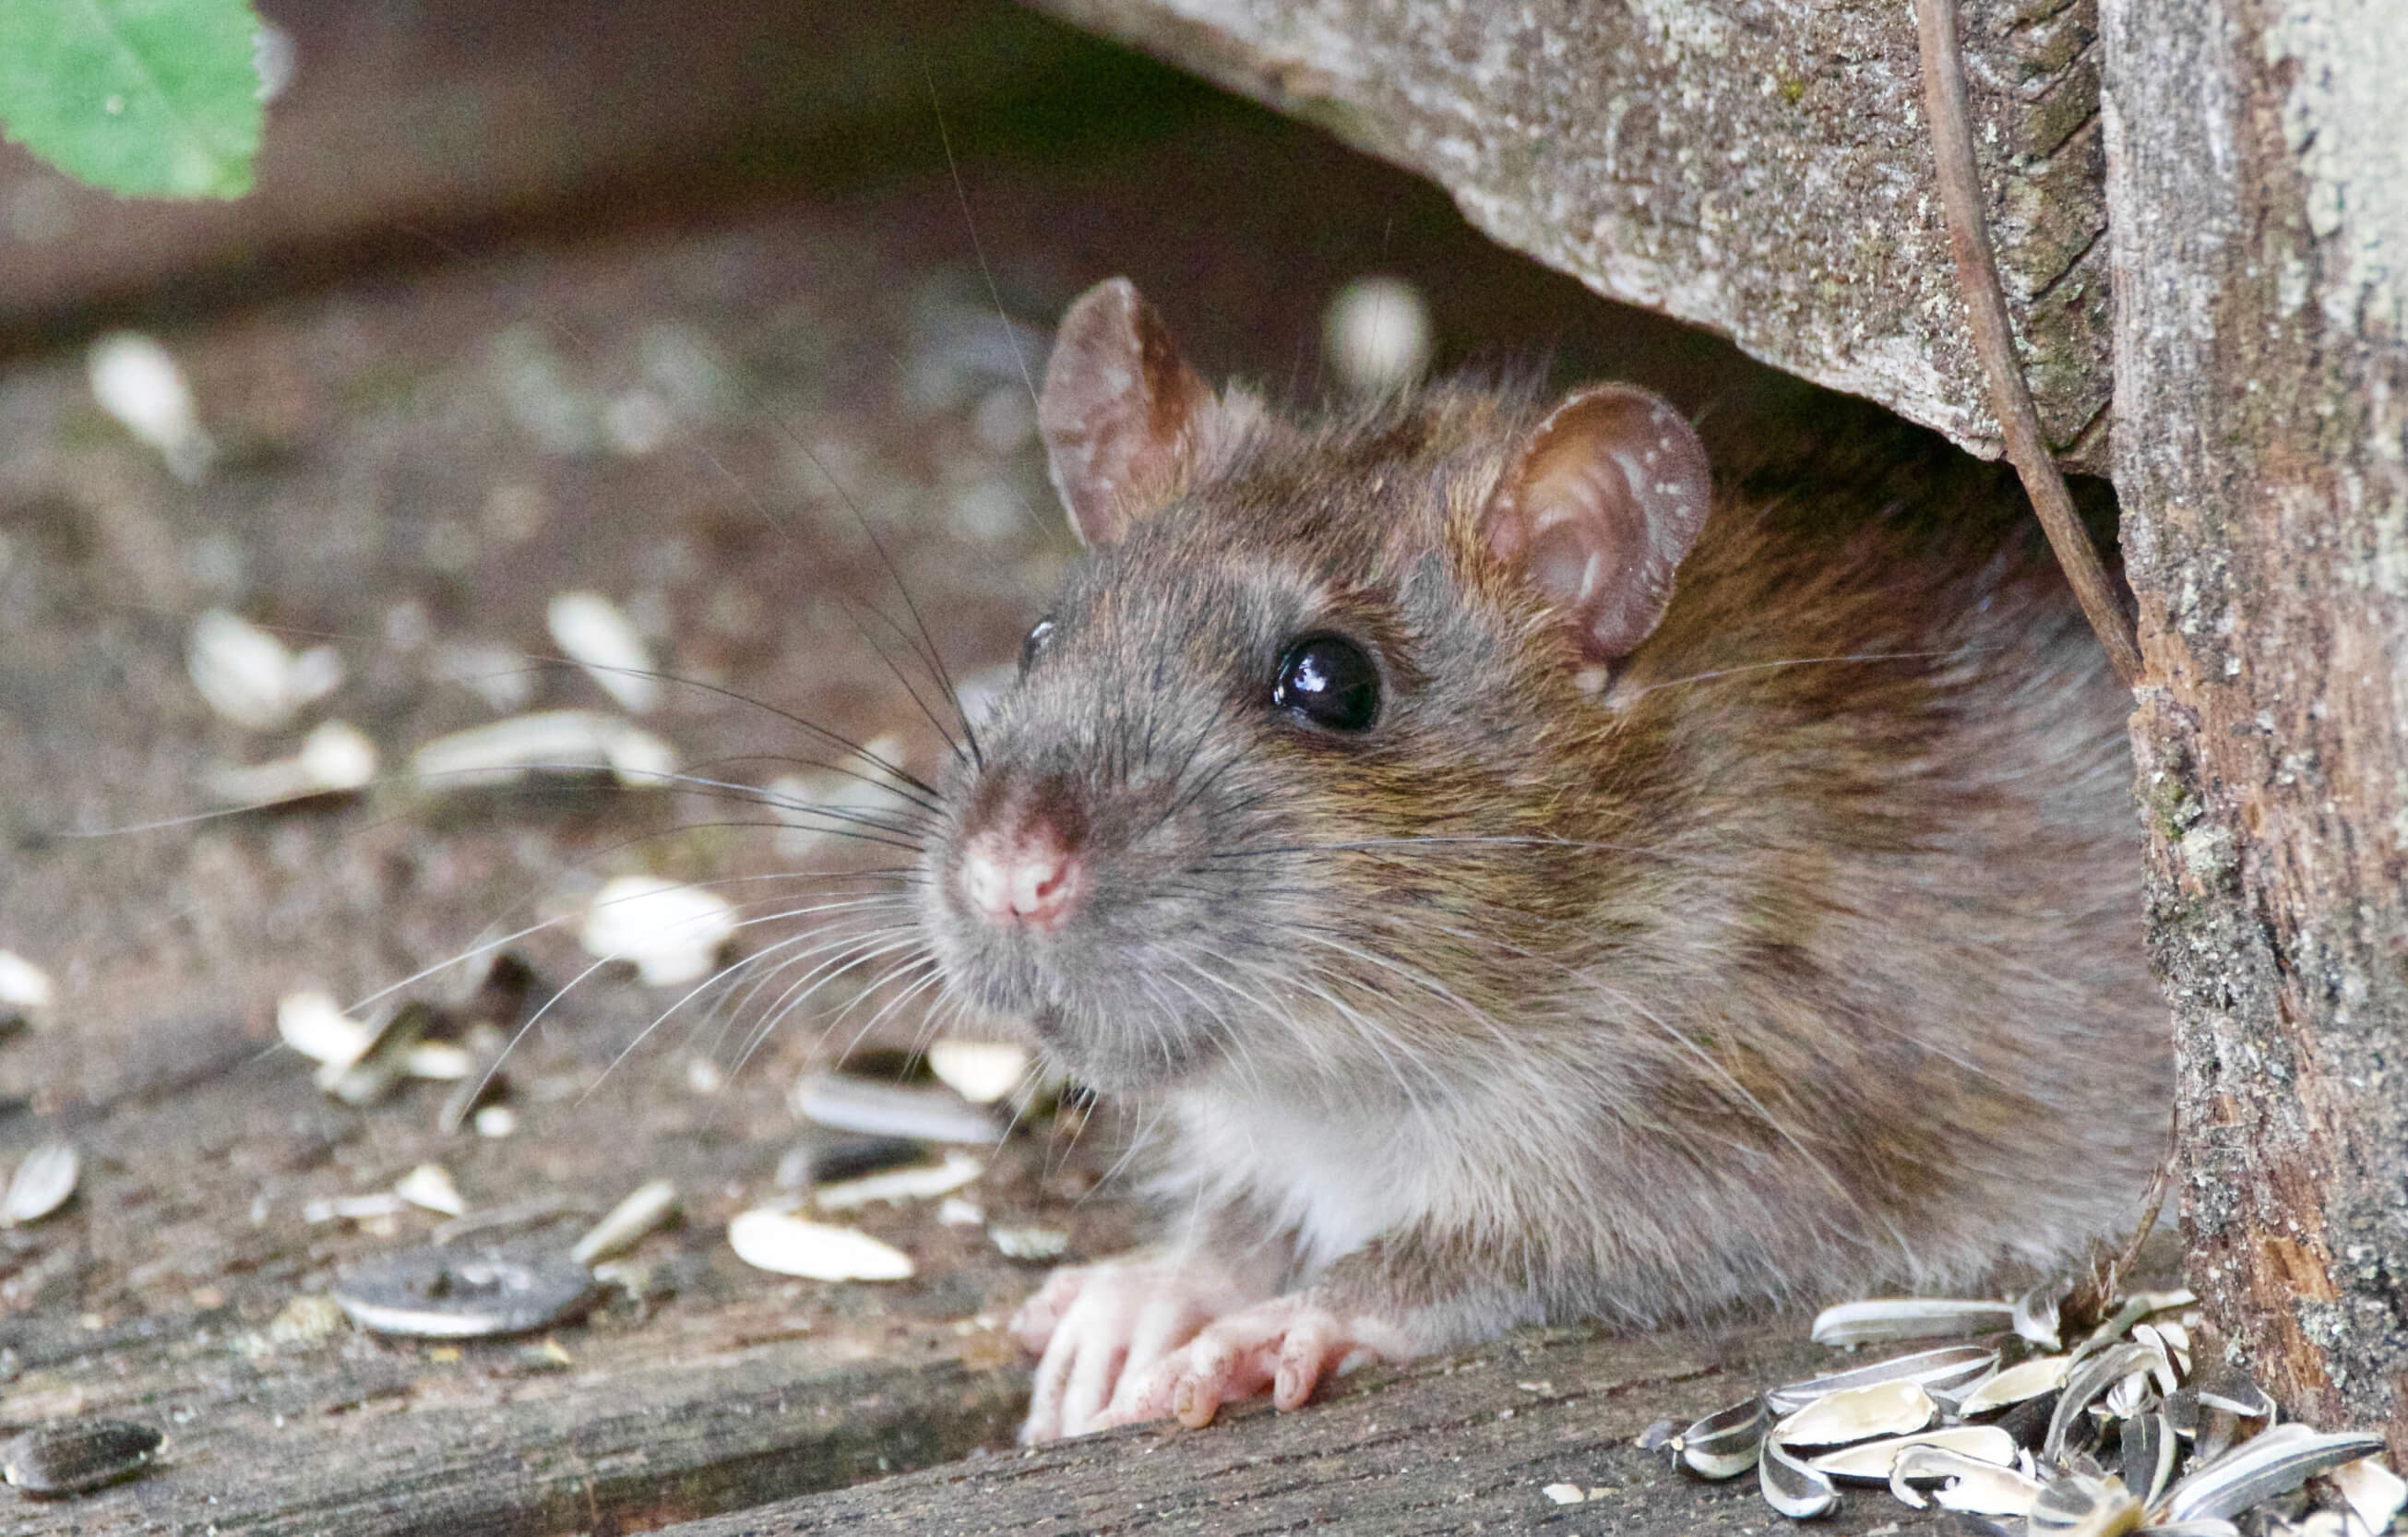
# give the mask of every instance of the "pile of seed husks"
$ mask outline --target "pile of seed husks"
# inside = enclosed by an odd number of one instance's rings
[[[1705,1479],[1730,1479],[1755,1470],[1765,1500],[1784,1515],[1805,1520],[1836,1511],[1843,1484],[1881,1487],[1908,1506],[1963,1512],[1996,1532],[2054,1537],[2364,1537],[2387,1530],[2408,1500],[2408,1487],[2381,1460],[2382,1436],[2280,1423],[2272,1400],[2235,1368],[2191,1359],[2192,1295],[2186,1291],[2135,1294],[2070,1349],[2060,1340],[2056,1292],[2044,1288],[2014,1302],[1918,1299],[1867,1300],[1826,1310],[1813,1327],[1816,1343],[1849,1346],[1958,1340],[1770,1390],[1685,1427],[1653,1426],[1640,1442]]]

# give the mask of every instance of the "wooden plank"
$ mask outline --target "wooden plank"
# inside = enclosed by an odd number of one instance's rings
[[[1989,457],[2000,451],[1967,338],[1926,145],[1911,12],[1877,0],[1652,0],[1626,5],[1542,0],[1504,14],[1480,0],[1402,6],[1359,0],[1037,0],[1041,8],[1158,53],[1437,180],[1492,237],[1577,277],[1599,293],[1727,334],[1753,356],[1831,388],[1869,397]],[[2103,470],[2110,372],[2094,0],[1974,0],[1964,19],[1977,126],[2001,266],[2045,430],[2073,466]]]
[[[1580,1330],[1524,1331],[1453,1360],[1357,1375],[1328,1401],[1285,1415],[1256,1407],[1198,1432],[1148,1426],[953,1465],[666,1530],[676,1537],[810,1537],[838,1533],[891,1533],[923,1537],[1078,1537],[1097,1533],[1206,1532],[1226,1537],[1309,1530],[1374,1537],[1427,1537],[1480,1531],[1621,1534],[1625,1537],[1768,1537],[1799,1530],[1760,1500],[1753,1474],[1715,1486],[1684,1475],[1629,1444],[1656,1417],[1687,1418],[1827,1367],[1832,1353],[1803,1345],[1797,1320],[1722,1337],[1673,1333],[1616,1340]],[[1877,1489],[1849,1493],[1836,1517],[1813,1529],[1841,1535],[1882,1531],[1914,1537],[1945,1530],[1932,1514],[1916,1515]],[[1564,1483],[1588,1497],[1566,1505],[1541,1491]]]

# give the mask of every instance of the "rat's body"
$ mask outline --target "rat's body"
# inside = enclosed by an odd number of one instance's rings
[[[1063,1271],[1031,1305],[1022,1331],[1047,1355],[1030,1429],[1039,1436],[1169,1412],[1207,1419],[1217,1401],[1273,1386],[1291,1403],[1352,1347],[1401,1357],[1548,1318],[1644,1322],[1760,1300],[1824,1299],[1870,1284],[1962,1285],[2008,1261],[2049,1263],[2122,1223],[2162,1142],[2169,1043],[2143,958],[2122,699],[2041,544],[1975,508],[1830,520],[1826,506],[1711,503],[1696,440],[1651,397],[1609,388],[1548,409],[1522,396],[1442,387],[1354,423],[1300,428],[1201,388],[1132,290],[1107,284],[1066,322],[1043,409],[1057,476],[1093,553],[1032,639],[1030,666],[981,733],[982,762],[949,780],[923,916],[950,986],[974,1002],[1027,1018],[1055,1061],[1102,1091],[1151,1103],[1170,1243],[1149,1264]]]

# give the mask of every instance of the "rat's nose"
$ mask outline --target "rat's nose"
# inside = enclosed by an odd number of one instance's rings
[[[1079,855],[1062,847],[1048,828],[1035,827],[1010,834],[997,828],[980,833],[964,845],[960,874],[961,890],[972,910],[992,924],[1021,923],[1046,932],[1056,928],[1072,911],[1083,887],[1083,867]]]

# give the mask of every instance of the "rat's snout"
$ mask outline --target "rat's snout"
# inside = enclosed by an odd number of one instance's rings
[[[1031,818],[1013,826],[992,826],[976,834],[963,844],[959,867],[959,891],[971,911],[992,925],[1023,925],[1047,933],[1058,928],[1075,909],[1086,885],[1084,860],[1053,825],[1040,818]]]

